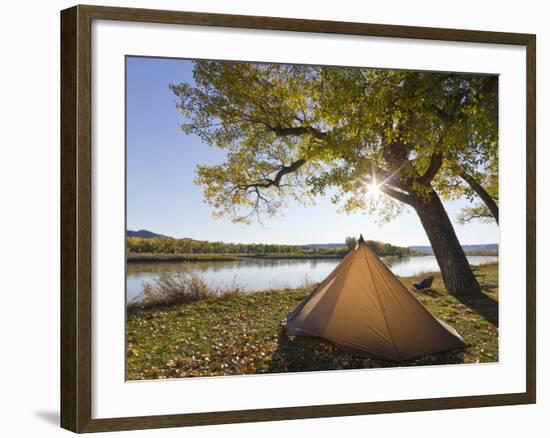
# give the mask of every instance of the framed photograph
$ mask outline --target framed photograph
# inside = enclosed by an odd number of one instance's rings
[[[76,6],[61,12],[61,424],[76,433],[535,403],[535,164],[535,35],[480,31],[88,6]]]

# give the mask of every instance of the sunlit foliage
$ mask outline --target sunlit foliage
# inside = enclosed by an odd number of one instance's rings
[[[226,161],[220,165],[200,165],[195,182],[203,187],[206,201],[213,206],[216,215],[228,217],[237,222],[247,222],[273,216],[289,201],[309,203],[318,195],[329,194],[342,211],[379,212],[383,220],[391,219],[406,205],[415,205],[434,188],[446,200],[472,193],[461,177],[462,171],[478,177],[497,165],[497,100],[498,78],[494,76],[335,67],[196,61],[194,71],[194,84],[170,85],[184,119],[181,127],[186,133],[198,135],[204,142],[226,151]],[[379,188],[385,197],[370,196],[368,186],[375,179],[382,182]]]

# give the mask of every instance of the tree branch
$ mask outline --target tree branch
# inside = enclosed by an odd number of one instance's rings
[[[493,215],[477,214],[466,215],[465,213],[464,217],[459,218],[464,222],[469,222],[475,219],[482,219],[493,218]]]
[[[271,179],[266,179],[265,181],[247,184],[238,185],[234,187],[237,190],[241,190],[246,191],[249,189],[268,188],[273,186],[280,187],[281,179],[286,175],[294,172],[304,165],[308,161],[304,159],[298,159],[292,163],[288,166],[282,166],[280,170],[276,173],[275,177]]]
[[[490,94],[494,93],[498,91],[498,86],[499,80],[498,76],[488,76],[479,91],[479,93],[484,95],[486,94]]]
[[[495,201],[492,197],[481,185],[473,176],[463,171],[460,175],[462,179],[466,181],[474,191],[483,201],[495,219],[498,225],[499,208]]]
[[[452,109],[450,113],[441,108],[434,104],[427,106],[437,117],[441,119],[446,126],[446,130],[447,130],[458,121],[464,120],[464,114],[460,112],[460,106],[463,100],[467,94],[467,89],[463,89],[458,95],[453,105]]]
[[[441,147],[444,140],[447,134],[453,125],[456,121],[456,118],[454,118],[451,123],[447,123],[443,129],[442,133],[441,133],[430,158],[430,163],[427,169],[423,175],[419,179],[420,182],[424,184],[429,184],[435,177],[441,168],[443,164],[443,154],[441,151]]]
[[[310,126],[288,127],[282,127],[269,127],[268,129],[272,132],[279,136],[283,137],[288,136],[293,136],[310,135],[316,138],[320,139],[326,137],[327,133],[318,130]]]
[[[426,184],[430,183],[439,171],[443,163],[443,154],[439,151],[434,151],[431,156],[430,160],[430,164],[424,174],[419,178],[420,182]]]
[[[445,111],[434,104],[433,104],[428,106],[428,107],[437,117],[441,119],[444,123],[449,124],[453,123],[453,117],[447,113]]]
[[[379,186],[378,189],[385,194],[399,201],[412,206],[413,201],[412,197],[404,192],[398,191],[389,187],[385,186]]]

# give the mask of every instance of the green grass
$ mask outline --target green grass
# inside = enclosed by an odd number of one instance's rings
[[[467,255],[478,256],[498,256],[500,252],[496,249],[486,249],[484,250],[475,250],[465,251],[466,256]]]
[[[431,274],[436,276],[432,288],[424,292],[414,292],[420,301],[437,317],[454,326],[469,345],[465,350],[437,354],[402,363],[355,357],[320,339],[301,337],[287,337],[280,325],[281,321],[312,289],[288,290],[272,290],[248,294],[235,294],[179,305],[143,307],[135,306],[128,308],[127,323],[127,376],[129,380],[179,377],[269,373],[439,364],[493,362],[498,361],[498,264],[481,266],[476,274],[484,274],[482,285],[483,293],[480,297],[459,299],[444,292],[443,284],[439,274]],[[408,287],[423,276],[399,279]]]

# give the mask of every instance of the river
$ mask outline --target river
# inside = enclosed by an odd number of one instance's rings
[[[209,285],[215,288],[238,286],[247,291],[253,291],[278,288],[296,288],[322,281],[340,261],[340,259],[246,259],[235,261],[206,261],[173,263],[169,262],[129,263],[127,273],[127,301],[139,300],[143,293],[143,284],[152,281],[163,273],[171,274],[186,273],[195,274],[199,276]],[[426,272],[440,271],[433,255],[402,258],[386,257],[382,259],[395,275],[404,277],[416,275]],[[474,265],[497,262],[499,257],[493,256],[468,256],[469,264]]]

